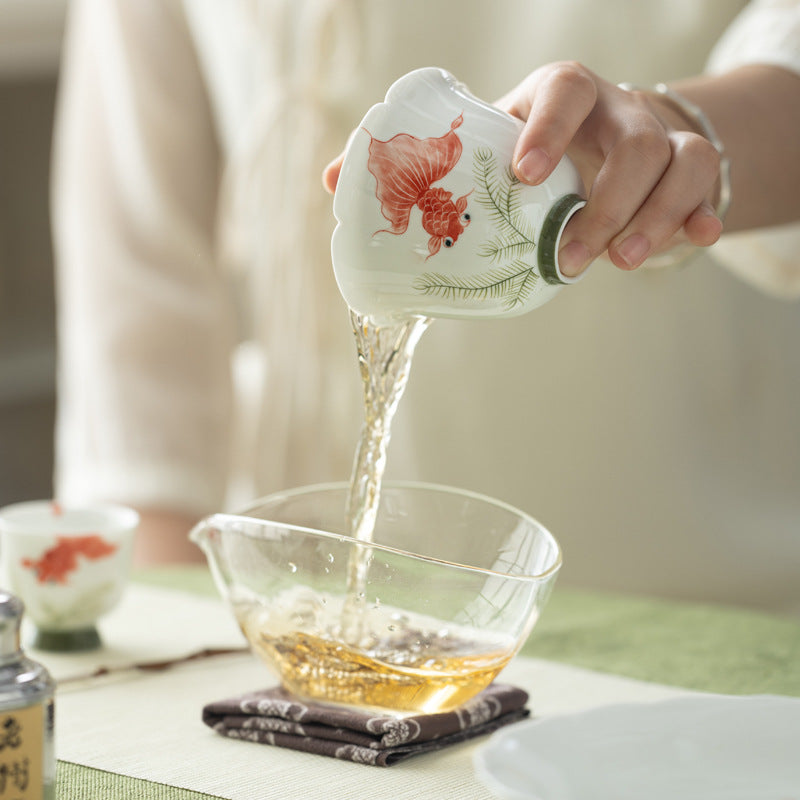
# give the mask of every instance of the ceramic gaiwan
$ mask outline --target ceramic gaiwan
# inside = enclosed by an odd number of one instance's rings
[[[338,223],[332,239],[333,266],[340,290],[351,309],[382,321],[414,316],[491,318],[525,313],[552,298],[564,285],[576,281],[561,274],[557,258],[560,235],[572,215],[584,205],[581,180],[573,164],[565,156],[548,179],[537,187],[518,182],[511,169],[513,151],[523,123],[473,96],[465,86],[444,70],[426,67],[403,76],[390,87],[384,102],[371,107],[348,144],[332,208]]]

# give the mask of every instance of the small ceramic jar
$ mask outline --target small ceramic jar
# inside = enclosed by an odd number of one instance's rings
[[[24,606],[18,598],[0,588],[0,796],[22,800],[29,798],[55,800],[56,762],[54,744],[54,698],[56,686],[48,671],[40,664],[28,658],[20,646],[20,628]]]
[[[584,205],[581,180],[573,164],[565,156],[545,182],[535,187],[521,183],[511,171],[512,156],[523,123],[475,97],[444,69],[424,68],[405,75],[391,86],[383,103],[372,106],[348,143],[334,201],[334,213],[338,223],[332,239],[333,266],[340,290],[351,309],[384,322],[413,316],[490,318],[522,314],[548,301],[565,285],[576,281],[560,273],[557,256],[560,237],[570,217]]]

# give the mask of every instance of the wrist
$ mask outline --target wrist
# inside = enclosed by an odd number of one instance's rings
[[[674,130],[692,132],[707,138],[706,132],[696,117],[690,114],[687,109],[676,101],[674,92],[669,94],[652,89],[643,91],[653,111],[663,123],[667,127]],[[658,86],[665,86],[663,83]]]
[[[649,90],[643,90],[630,84],[620,84],[621,89],[640,92],[646,99],[655,114],[667,130],[688,131],[702,136],[712,144],[719,154],[720,160],[719,174],[710,200],[716,215],[723,223],[731,201],[730,163],[722,142],[708,118],[701,108],[665,84],[660,83]]]

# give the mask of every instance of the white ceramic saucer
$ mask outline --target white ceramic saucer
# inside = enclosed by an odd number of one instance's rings
[[[494,794],[506,800],[701,800],[800,800],[800,699],[767,695],[740,697],[700,694],[653,703],[621,704],[516,724],[493,735],[474,757],[477,776]]]

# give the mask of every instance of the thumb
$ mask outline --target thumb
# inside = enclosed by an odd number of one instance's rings
[[[332,194],[334,193],[337,185],[343,161],[343,155],[340,155],[326,166],[322,174],[322,182],[325,189]]]

